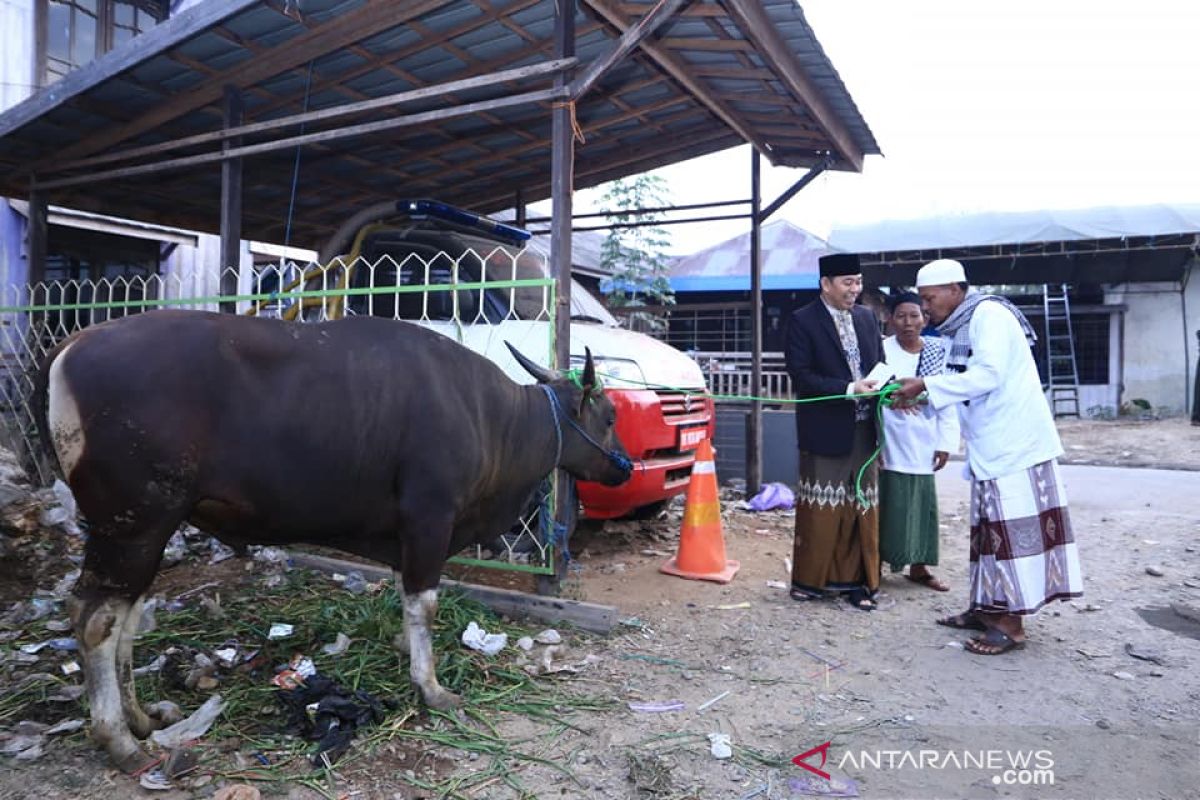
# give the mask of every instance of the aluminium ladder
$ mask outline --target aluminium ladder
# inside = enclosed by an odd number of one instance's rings
[[[1043,288],[1046,376],[1049,403],[1054,417],[1080,417],[1079,402],[1079,382],[1069,298],[1068,285],[1064,284],[1044,284]]]

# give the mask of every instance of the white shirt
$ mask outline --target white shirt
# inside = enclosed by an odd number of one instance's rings
[[[917,414],[904,413],[888,408],[883,409],[884,432],[881,468],[894,472],[919,475],[933,474],[933,459],[935,451],[954,453],[959,450],[960,437],[957,406],[949,404],[936,411],[928,405],[921,405]],[[893,335],[883,340],[884,352],[888,368],[898,378],[916,376],[920,354],[907,352]]]
[[[1010,310],[995,302],[983,302],[976,309],[969,324],[971,350],[965,371],[925,378],[930,403],[936,410],[969,400],[961,409],[961,423],[967,446],[967,464],[976,479],[989,480],[1018,472],[1061,455],[1063,451],[1032,355],[1021,326]]]

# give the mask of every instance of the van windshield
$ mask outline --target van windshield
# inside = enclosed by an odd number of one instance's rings
[[[447,284],[456,280],[461,283],[543,279],[549,276],[549,254],[540,241],[521,247],[460,231],[432,230],[420,225],[394,229],[389,226],[369,233],[363,242],[361,256],[374,267],[356,270],[350,285],[398,285]],[[435,292],[353,299],[350,304],[352,312],[407,319],[457,319],[463,322],[495,322],[514,318],[528,321],[549,319],[550,293],[546,287],[467,289],[451,292]],[[593,321],[608,326],[617,326],[615,318],[582,285],[572,280],[571,319]]]

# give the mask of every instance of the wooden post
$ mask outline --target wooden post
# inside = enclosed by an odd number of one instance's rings
[[[551,264],[556,280],[556,295],[553,367],[563,371],[570,366],[571,279],[572,253],[574,138],[572,122],[572,105],[561,101],[552,108],[551,155]],[[556,6],[554,59],[572,58],[575,53],[575,0],[557,0]],[[559,469],[556,481],[554,519],[574,521],[575,509],[566,506],[577,502],[570,477]],[[555,576],[539,576],[538,589],[539,594],[557,594],[566,572],[565,548],[559,547],[554,552]],[[554,87],[567,87],[572,76],[569,70],[556,75]],[[567,530],[568,539],[573,531]]]
[[[514,206],[515,204],[515,225],[520,228],[525,228],[527,223],[527,213],[524,190],[518,187],[515,191]]]
[[[760,396],[762,385],[763,307],[761,277],[761,160],[759,152],[752,148],[751,167],[751,228],[750,243],[751,339],[751,395]],[[759,493],[762,481],[762,402],[752,399],[747,425],[746,458],[746,489],[748,497]]]
[[[240,270],[242,218],[242,159],[238,157],[222,160],[221,175],[220,247],[220,295],[233,296],[239,292],[238,277]],[[241,93],[236,87],[226,86],[224,93],[224,127],[234,127],[242,124],[243,108]],[[236,313],[236,305],[233,301],[220,302],[220,310],[225,313]],[[240,145],[240,138],[225,140],[222,150],[228,150]]]
[[[28,281],[32,286],[46,279],[46,264],[48,248],[48,199],[45,192],[37,189],[31,189],[29,196],[27,231]]]

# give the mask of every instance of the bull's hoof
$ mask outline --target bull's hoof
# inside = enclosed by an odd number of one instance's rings
[[[424,693],[425,701],[427,706],[432,709],[440,711],[449,711],[461,707],[463,703],[462,697],[459,695],[439,687],[436,691],[432,692]]]
[[[143,750],[135,747],[130,751],[122,753],[110,749],[110,756],[114,764],[118,769],[127,774],[134,774],[145,770],[157,761]]]

